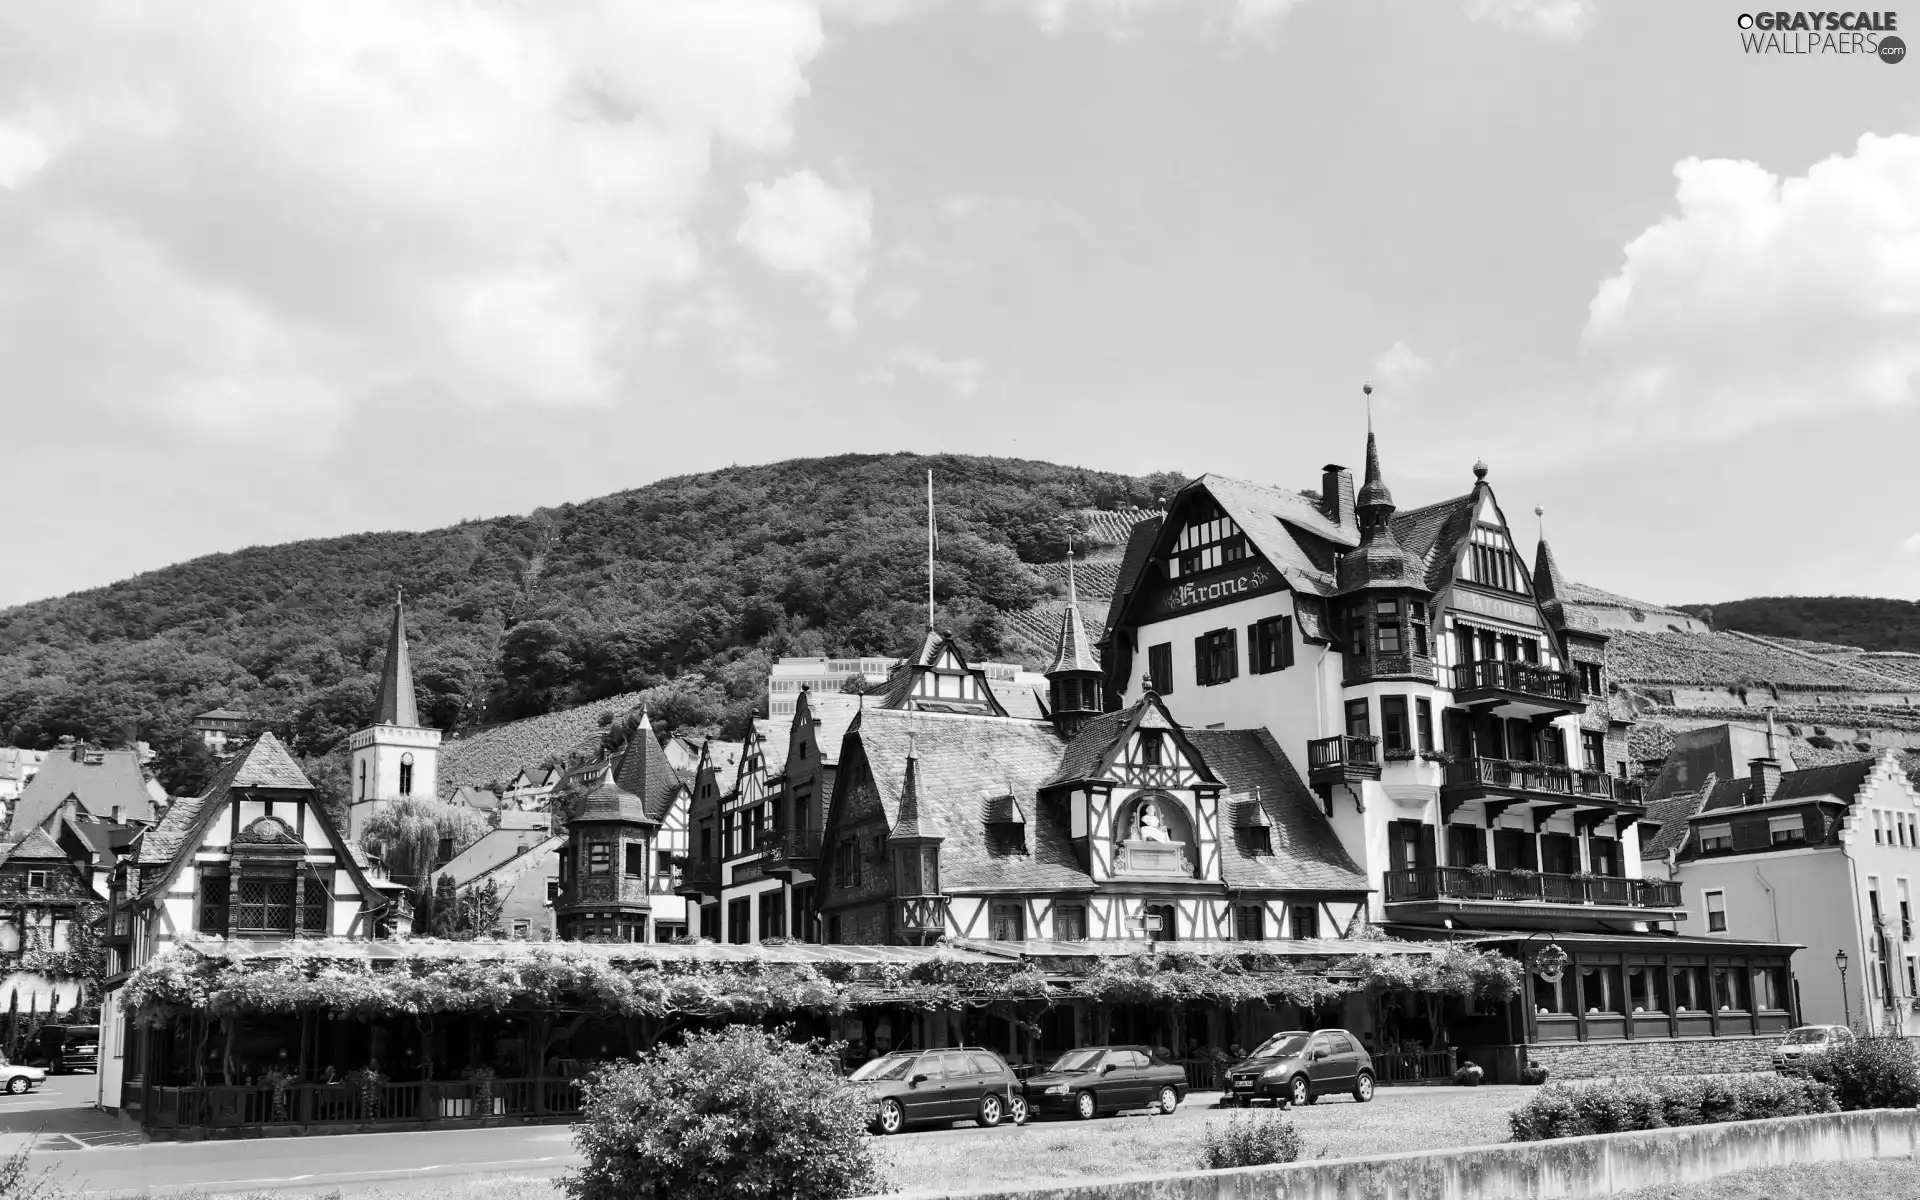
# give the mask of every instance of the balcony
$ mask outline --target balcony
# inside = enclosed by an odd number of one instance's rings
[[[815,872],[820,855],[821,835],[816,831],[790,831],[784,834],[770,835],[761,843],[760,868],[766,876],[791,881],[799,873],[811,874]]]
[[[1587,804],[1615,808],[1640,808],[1643,804],[1641,782],[1558,764],[1484,758],[1466,758],[1446,763],[1441,791],[1444,801],[1455,804],[1477,799],[1539,800],[1570,804]]]
[[[1389,918],[1445,917],[1465,911],[1508,919],[1523,919],[1530,911],[1543,916],[1629,919],[1648,921],[1679,921],[1683,916],[1680,884],[1667,881],[1599,876],[1587,877],[1514,870],[1437,866],[1388,871],[1383,878],[1386,905],[1397,907]]]
[[[1489,705],[1495,714],[1504,717],[1523,717],[1544,714],[1562,715],[1583,712],[1587,706],[1577,675],[1521,661],[1481,660],[1453,666],[1451,672],[1454,703],[1472,709]]]
[[[682,867],[680,884],[675,888],[675,894],[697,902],[703,899],[718,899],[720,895],[720,865],[712,860],[686,861]],[[676,864],[680,864],[682,860],[676,858]]]
[[[1381,776],[1379,738],[1348,735],[1337,735],[1308,742],[1309,780],[1314,785],[1350,784],[1368,780],[1378,780]]]
[[[940,895],[929,896],[901,897],[894,900],[894,915],[898,933],[910,937],[935,937],[947,932],[948,897]]]

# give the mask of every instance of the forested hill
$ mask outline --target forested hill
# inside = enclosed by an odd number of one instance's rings
[[[1764,597],[1707,605],[1685,605],[1683,610],[1699,615],[1709,615],[1716,629],[1859,647],[1866,650],[1920,652],[1920,603],[1900,599],[1861,597]]]
[[[797,460],[673,478],[590,501],[422,533],[375,533],[249,549],[195,560],[101,588],[0,611],[0,730],[17,746],[47,745],[60,736],[117,738],[132,720],[159,749],[176,744],[193,714],[222,706],[274,718],[304,755],[324,753],[368,716],[394,589],[405,588],[421,711],[448,730],[642,689],[668,722],[739,729],[764,692],[768,663],[778,654],[903,653],[924,629],[926,470],[935,471],[941,541],[935,580],[941,620],[983,657],[1036,654],[1005,619],[1046,597],[1048,584],[1028,564],[1062,559],[1082,509],[1148,506],[1182,482],[1171,474],[1140,478],[1016,459],[902,455]]]

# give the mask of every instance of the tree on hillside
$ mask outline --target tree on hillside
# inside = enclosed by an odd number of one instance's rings
[[[147,732],[145,739],[155,756],[151,765],[155,776],[171,797],[195,797],[203,795],[219,765],[199,733],[185,726],[173,725]]]

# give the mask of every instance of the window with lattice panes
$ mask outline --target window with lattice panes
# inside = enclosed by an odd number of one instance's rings
[[[235,901],[238,928],[243,931],[293,932],[294,927],[294,905],[295,887],[293,878],[252,878],[242,876]]]
[[[1246,539],[1236,523],[1214,504],[1202,502],[1192,507],[1167,559],[1168,578],[1181,578],[1243,560],[1248,556]]]
[[[200,892],[200,918],[199,927],[201,932],[225,936],[229,929],[230,879],[224,875],[207,875],[202,878]]]
[[[311,934],[324,935],[330,932],[330,895],[321,877],[316,874],[310,876],[305,882],[300,925],[302,932]]]

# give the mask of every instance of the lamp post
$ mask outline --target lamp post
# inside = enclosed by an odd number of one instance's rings
[[[1843,1004],[1843,1011],[1847,1026],[1851,1029],[1850,997],[1847,991],[1846,981],[1848,966],[1848,957],[1845,950],[1837,950],[1833,959],[1840,976],[1840,982]]]

